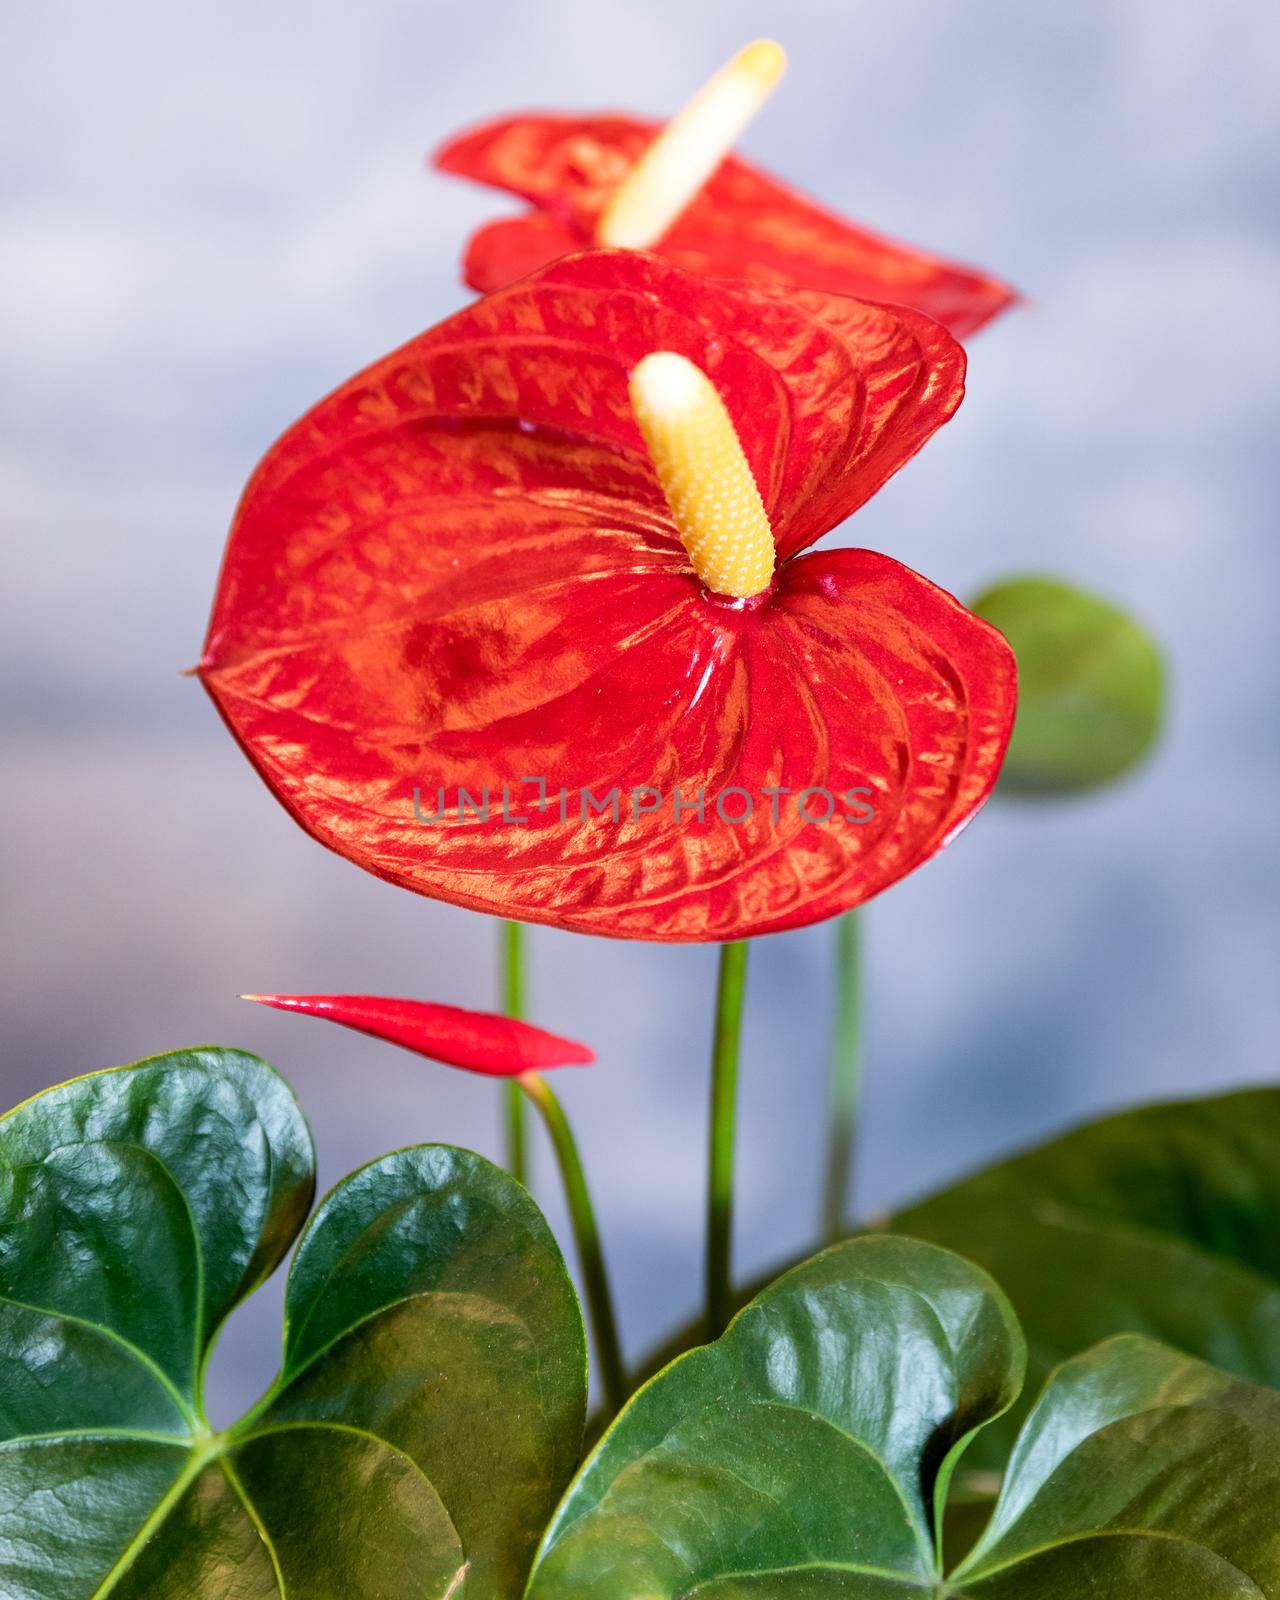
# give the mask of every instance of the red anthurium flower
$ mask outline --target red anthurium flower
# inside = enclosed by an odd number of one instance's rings
[[[724,940],[806,924],[866,900],[928,858],[971,816],[993,787],[1012,723],[1016,669],[1004,638],[943,591],[890,558],[860,549],[801,554],[872,495],[960,404],[964,354],[945,330],[916,313],[762,284],[715,284],[646,254],[619,250],[571,257],[469,307],[353,378],[284,434],[256,471],[237,510],[199,673],[225,720],[279,799],[320,841],[383,878],[462,906],[587,932],[670,941]]]
[[[488,1076],[511,1077],[560,1066],[593,1064],[595,1056],[589,1048],[510,1017],[428,1002],[363,995],[247,995],[241,998],[284,1010],[332,1021],[415,1052],[431,1060]]]
[[[464,269],[467,283],[483,292],[500,287],[550,261],[594,245],[650,249],[686,269],[706,275],[781,282],[920,309],[964,339],[1018,298],[1000,281],[853,225],[728,153],[743,127],[781,75],[784,57],[773,41],[759,41],[743,50],[666,126],[617,115],[517,115],[488,123],[447,142],[434,157],[437,167],[511,192],[533,203],[535,211],[479,229],[469,242]]]

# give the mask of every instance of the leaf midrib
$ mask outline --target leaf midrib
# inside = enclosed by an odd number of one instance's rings
[[[190,1445],[191,1456],[164,1494],[148,1514],[139,1528],[94,1592],[90,1600],[104,1600],[132,1568],[141,1550],[179,1502],[186,1491],[204,1469],[211,1457]]]
[[[207,1466],[218,1465],[243,1508],[270,1559],[281,1600],[288,1600],[288,1592],[274,1544],[259,1513],[228,1458],[231,1454],[273,1434],[313,1428],[362,1438],[405,1461],[438,1500],[461,1546],[461,1540],[438,1489],[416,1460],[387,1439],[355,1425],[327,1419],[290,1419],[258,1426],[269,1405],[339,1343],[389,1311],[415,1301],[436,1298],[472,1299],[497,1308],[500,1303],[465,1291],[432,1289],[419,1291],[383,1305],[357,1319],[309,1357],[295,1373],[282,1373],[258,1403],[222,1433],[211,1435],[183,1401],[176,1388],[147,1354],[115,1330],[76,1315],[27,1305],[0,1294],[0,1300],[33,1312],[71,1321],[122,1346],[171,1393],[192,1430],[189,1435],[165,1435],[149,1430],[107,1427],[57,1430],[0,1441],[0,1449],[67,1440],[107,1439],[160,1445],[190,1452],[189,1460],[150,1512],[90,1599],[106,1600],[134,1564],[143,1547]],[[538,1344],[526,1320],[501,1307],[529,1337],[532,1345]]]
[[[1010,1570],[1031,1559],[1072,1545],[1113,1538],[1129,1538],[1162,1541],[1184,1546],[1202,1555],[1210,1557],[1252,1586],[1260,1600],[1267,1600],[1266,1594],[1252,1575],[1212,1548],[1187,1536],[1163,1529],[1123,1528],[1094,1529],[1049,1540],[995,1563],[967,1573],[963,1562],[954,1575],[957,1582],[979,1585],[1001,1572]]]
[[[66,1311],[22,1301],[12,1296],[0,1292],[0,1302],[36,1315],[64,1321],[84,1329],[116,1345],[136,1360],[162,1387],[177,1407],[181,1417],[194,1430],[199,1428],[201,1420],[196,1411],[154,1358],[126,1336],[106,1324]]]
[[[835,1572],[880,1578],[905,1588],[913,1589],[933,1600],[953,1593],[942,1580],[932,1578],[923,1580],[893,1570],[865,1564],[831,1560],[801,1562],[722,1573],[681,1593],[680,1600],[692,1600],[712,1589],[716,1584],[785,1574]]]
[[[246,1429],[243,1440],[256,1436],[256,1425],[260,1418],[269,1412],[270,1407],[341,1343],[384,1315],[420,1300],[436,1299],[473,1300],[500,1313],[502,1320],[521,1329],[528,1337],[530,1350],[537,1356],[540,1341],[527,1320],[502,1303],[486,1296],[463,1290],[426,1289],[416,1291],[385,1302],[351,1322],[311,1354],[295,1370],[283,1365],[268,1389],[227,1432],[227,1436],[241,1440],[238,1430]],[[540,1381],[542,1368],[537,1369]]]
[[[821,1413],[790,1402],[770,1399],[752,1403],[796,1413],[831,1430],[850,1444],[877,1467],[893,1491],[904,1512],[909,1527],[917,1543],[917,1551],[925,1568],[930,1569],[927,1580],[931,1582],[936,1578],[937,1558],[927,1529],[921,1525],[902,1485],[884,1457],[871,1445]],[[914,1577],[900,1573],[889,1573],[901,1582],[905,1575],[907,1581],[916,1582]]]
[[[404,1460],[436,1497],[461,1546],[461,1540],[439,1490],[417,1461],[393,1443],[365,1428],[328,1419],[291,1419],[259,1425],[267,1407],[338,1343],[387,1312],[414,1301],[435,1298],[466,1298],[496,1307],[499,1303],[464,1291],[420,1290],[379,1307],[353,1323],[312,1356],[298,1372],[286,1376],[284,1371],[255,1407],[221,1433],[210,1436],[183,1408],[195,1431],[188,1437],[161,1435],[142,1430],[99,1428],[57,1431],[10,1440],[7,1444],[54,1442],[66,1439],[106,1438],[158,1444],[190,1451],[192,1456],[146,1518],[90,1600],[105,1600],[134,1563],[144,1545],[207,1466],[219,1466],[253,1526],[269,1558],[282,1600],[289,1598],[275,1546],[253,1502],[228,1458],[257,1440],[284,1432],[315,1429],[359,1437]],[[511,1320],[536,1343],[526,1320],[512,1315]],[[85,1323],[91,1330],[111,1333],[95,1324]],[[145,1364],[146,1354],[129,1346]]]
[[[189,1450],[190,1458],[151,1510],[89,1600],[106,1600],[134,1565],[146,1544],[178,1505],[184,1495],[206,1469],[216,1465],[223,1474],[254,1529],[270,1561],[281,1600],[288,1600],[289,1593],[275,1546],[261,1514],[236,1473],[230,1457],[256,1441],[283,1433],[313,1430],[357,1437],[402,1460],[427,1487],[439,1503],[460,1548],[462,1541],[437,1488],[416,1460],[398,1446],[368,1429],[328,1419],[300,1419],[274,1423],[239,1435],[231,1430],[204,1440],[171,1438],[94,1430],[75,1435],[49,1435],[49,1442],[64,1438],[129,1438]]]
[[[66,1312],[28,1305],[0,1292],[0,1299],[50,1317],[60,1317],[113,1339],[131,1354],[159,1379],[179,1407],[180,1413],[193,1429],[207,1428],[202,1395],[204,1368],[209,1352],[204,1349],[206,1314],[206,1274],[203,1242],[190,1197],[169,1165],[156,1150],[131,1138],[106,1137],[98,1139],[51,1144],[36,1162],[25,1163],[28,1167],[44,1166],[53,1155],[69,1150],[97,1147],[129,1151],[145,1158],[160,1171],[179,1201],[190,1232],[195,1272],[192,1325],[192,1397],[189,1403],[156,1362],[132,1341],[107,1325]]]
[[[257,1533],[271,1563],[273,1574],[281,1600],[288,1600],[288,1591],[275,1545],[262,1518],[224,1450],[216,1457],[219,1468]]]

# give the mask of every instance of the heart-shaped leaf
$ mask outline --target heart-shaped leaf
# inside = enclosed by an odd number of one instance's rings
[[[982,1600],[1271,1600],[1280,1590],[1280,1394],[1241,1381],[1144,1338],[1124,1336],[1103,1343],[1059,1369],[1029,1416],[1009,1462],[1005,1484],[987,1532],[942,1593]]]
[[[545,1537],[530,1586],[531,1600],[596,1600],[768,1596],[898,1595],[938,1583],[937,1512],[967,1435],[1009,1405],[1021,1385],[1022,1339],[1004,1296],[983,1273],[948,1252],[911,1241],[868,1237],[838,1245],[791,1271],[759,1295],[717,1342],[680,1357],[640,1391],[615,1421],[568,1491]]]
[[[1090,1124],[978,1173],[894,1215],[891,1229],[958,1250],[987,1269],[1009,1294],[1027,1332],[1031,1381],[1039,1385],[1055,1365],[1114,1333],[1145,1333],[1250,1380],[1280,1386],[1280,1090],[1264,1089],[1140,1108]],[[1004,1459],[1020,1414],[1017,1408],[979,1441],[973,1460],[995,1469]]]
[[[400,1150],[344,1180],[324,1201],[300,1243],[289,1277],[284,1368],[266,1398],[242,1421],[215,1435],[204,1416],[201,1381],[210,1345],[224,1316],[272,1270],[302,1224],[313,1188],[311,1139],[289,1089],[265,1063],[231,1050],[177,1052],[50,1089],[0,1120],[0,1593],[11,1600],[253,1600],[289,1595],[314,1600],[516,1594],[540,1531],[575,1463],[585,1400],[585,1339],[575,1298],[551,1233],[525,1191],[478,1156],[438,1145]]]
[[[972,609],[999,628],[1013,647],[1018,669],[1019,696],[1014,730],[999,783],[1005,794],[1048,795],[1094,788],[1120,777],[1141,759],[1155,739],[1161,722],[1165,673],[1160,651],[1143,625],[1114,604],[1051,577],[1029,577],[1001,582],[974,600]]]
[[[1000,1414],[1021,1379],[1021,1336],[1005,1300],[986,1276],[951,1253],[907,1239],[866,1237],[839,1245],[789,1273],[755,1299],[718,1342],[679,1358],[649,1383],[619,1416],[569,1489],[547,1532],[530,1582],[527,1600],[948,1600],[1272,1600],[1280,1593],[1280,1397],[1138,1336],[1109,1340],[1058,1370],[1025,1424],[987,1531],[949,1578],[943,1575],[938,1524],[953,1468],[975,1431]]]

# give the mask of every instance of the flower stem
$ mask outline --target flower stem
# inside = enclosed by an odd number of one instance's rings
[[[846,1235],[849,1225],[847,1209],[854,1170],[861,1080],[861,1021],[860,930],[856,911],[842,915],[836,926],[836,1006],[829,1067],[828,1155],[823,1204],[823,1234],[828,1243]]]
[[[519,1019],[524,1018],[526,1005],[525,934],[523,925],[512,920],[501,923],[502,1005],[507,1015]],[[504,1085],[505,1105],[505,1164],[512,1176],[523,1185],[527,1182],[527,1149],[524,1102],[517,1083],[510,1080]]]
[[[748,945],[744,940],[721,945],[713,1046],[708,1181],[706,1272],[707,1338],[717,1338],[729,1321],[731,1305],[730,1277],[732,1236],[737,1076]]]
[[[512,1081],[514,1086],[528,1096],[541,1113],[559,1165],[574,1234],[593,1332],[606,1406],[611,1417],[627,1399],[627,1383],[620,1350],[612,1297],[596,1218],[579,1152],[567,1116],[559,1100],[540,1073],[529,1071]]]

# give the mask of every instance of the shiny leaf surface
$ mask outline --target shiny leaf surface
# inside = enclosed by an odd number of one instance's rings
[[[1010,1295],[1027,1332],[1032,1383],[1041,1382],[1053,1366],[1115,1333],[1147,1334],[1255,1382],[1280,1386],[1280,1090],[1266,1089],[1142,1108],[1095,1122],[976,1174],[892,1216],[891,1228],[962,1252],[985,1267]],[[1017,1412],[983,1436],[974,1454],[986,1468],[1001,1466]]]
[[[966,1438],[1010,1402],[1022,1381],[1022,1341],[1007,1302],[985,1275],[949,1253],[912,1241],[868,1238],[836,1246],[790,1272],[757,1296],[716,1343],[688,1353],[659,1374],[625,1408],[575,1479],[547,1532],[530,1585],[530,1600],[747,1596],[885,1596],[933,1591],[938,1575],[936,1512]]]
[[[706,283],[650,256],[604,251],[567,260],[458,314],[353,379],[283,436],[250,481],[232,532],[200,672],[208,692],[274,793],[312,835],[371,872],[428,895],[497,914],[614,936],[672,940],[728,939],[805,924],[867,899],[928,858],[974,814],[996,779],[1015,705],[1015,666],[1002,636],[924,578],[871,551],[797,554],[864,503],[952,413],[962,397],[964,355],[942,329],[920,317],[808,292]],[[628,370],[654,348],[685,355],[709,374],[730,411],[784,558],[773,588],[757,601],[727,603],[701,591],[629,411]]]
[[[479,1157],[440,1146],[403,1150],[352,1175],[327,1196],[301,1241],[288,1280],[284,1368],[268,1396],[243,1421],[216,1435],[204,1420],[201,1374],[212,1335],[225,1314],[273,1268],[303,1222],[314,1168],[309,1136],[288,1088],[263,1062],[231,1050],[183,1051],[62,1085],[22,1105],[0,1122],[0,1591],[10,1600],[259,1600],[289,1594],[320,1600],[372,1600],[393,1594],[499,1596],[517,1592],[540,1530],[576,1460],[585,1393],[585,1346],[577,1305],[551,1234],[525,1192]]]
[[[883,1226],[961,1253],[985,1268],[1010,1296],[1027,1335],[1031,1392],[1055,1366],[1102,1340],[1123,1333],[1145,1334],[1253,1382],[1280,1387],[1280,1089],[1258,1089],[1138,1108],[1087,1124],[977,1172],[893,1214]],[[1001,1470],[1030,1395],[981,1433],[965,1464],[985,1475]],[[649,1372],[697,1340],[697,1323],[682,1329],[646,1367]]]
[[[1126,774],[1145,756],[1158,736],[1166,679],[1160,650],[1139,621],[1111,603],[1050,577],[1028,577],[997,584],[978,597],[973,608],[1000,629],[1013,647],[1019,670],[1019,703],[1013,736],[1001,776],[1001,792],[1046,797],[1099,787]]]
[[[944,1577],[937,1514],[970,1441],[1005,1409],[1021,1380],[1022,1340],[1012,1311],[986,1275],[948,1252],[904,1238],[869,1236],[834,1247],[785,1275],[755,1298],[717,1343],[686,1354],[650,1381],[613,1424],[570,1487],[545,1537],[530,1581],[528,1600],[608,1600],[624,1595],[654,1600],[835,1600],[1271,1600],[1280,1593],[1280,1397],[1143,1337],[1125,1336],[1104,1342],[1056,1370],[1007,1459],[1002,1492],[976,1546]],[[973,1542],[972,1517],[946,1513],[947,1531],[961,1550]]]
[[[942,323],[958,338],[966,337],[1016,300],[1013,290],[996,279],[869,231],[840,217],[736,157],[729,157],[655,248],[658,254],[687,270],[712,277],[750,279],[911,307]],[[451,140],[434,156],[438,168],[520,195],[538,208],[524,217],[503,219],[478,230],[467,247],[465,281],[482,292],[498,288],[553,260],[593,245],[596,224],[608,198],[658,131],[658,125],[620,116],[554,116],[528,114],[498,119]]]
[[[422,1001],[365,995],[246,995],[242,998],[294,1013],[329,1020],[417,1053],[432,1061],[491,1076],[516,1076],[527,1071],[594,1063],[595,1055],[589,1048],[512,1017]]]
[[[1280,1591],[1280,1394],[1241,1382],[1152,1341],[1127,1336],[1106,1342],[1058,1370],[1029,1417],[1016,1445],[991,1525],[975,1551],[961,1565],[945,1593],[984,1600],[1269,1600]]]

